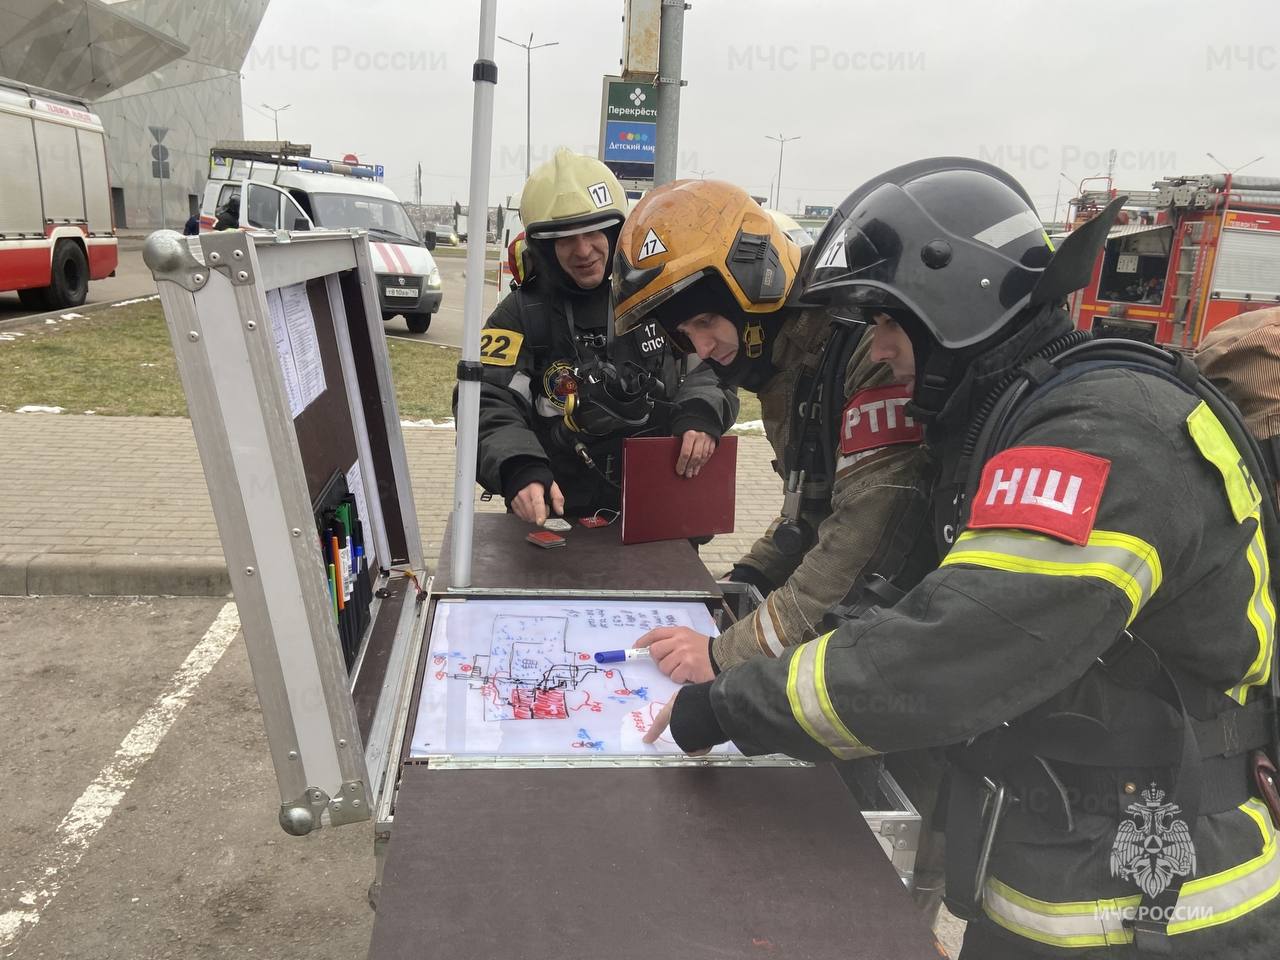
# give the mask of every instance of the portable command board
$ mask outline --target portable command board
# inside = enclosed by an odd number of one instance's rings
[[[718,917],[708,957],[761,942],[804,942],[809,957],[937,956],[907,894],[920,819],[887,775],[879,774],[860,810],[836,771],[783,758],[746,758],[729,749],[701,759],[640,743],[646,725],[673,688],[653,667],[600,668],[592,655],[606,645],[628,643],[655,622],[681,622],[708,632],[742,606],[727,598],[684,540],[621,547],[617,526],[570,531],[567,550],[541,551],[523,542],[529,527],[510,515],[478,515],[470,583],[454,589],[446,561],[433,578],[426,570],[367,239],[360,231],[160,233],[149,238],[143,255],[157,280],[239,612],[281,795],[279,822],[292,835],[372,819],[379,905],[371,957],[418,956],[426,941],[448,956],[485,958],[518,939],[522,953],[564,953],[566,931],[550,920],[566,906],[556,886],[529,882],[541,870],[578,877],[568,886],[617,907],[656,885],[674,908],[709,887],[711,867],[744,882],[704,912]],[[762,920],[754,904],[776,895],[775,878],[793,874],[826,889],[806,910]],[[612,957],[651,955],[701,938],[697,916],[659,937],[609,949]],[[687,885],[657,882],[679,857],[703,864],[686,872]],[[500,895],[509,911],[502,920],[487,914],[479,890]],[[790,850],[791,862],[762,872],[748,866]],[[474,832],[443,829],[442,815],[473,824]],[[749,845],[724,834],[729,821],[754,838]],[[620,849],[646,862],[617,870]],[[848,912],[859,887],[873,908]],[[683,810],[681,830],[668,831],[670,811]],[[598,923],[581,942],[608,935]]]

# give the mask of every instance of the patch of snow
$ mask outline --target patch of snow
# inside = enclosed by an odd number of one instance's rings
[[[765,433],[764,425],[762,420],[753,420],[735,423],[732,429],[739,433]]]
[[[59,414],[64,412],[64,408],[53,406],[29,405],[25,405],[14,411],[17,413],[48,413]]]
[[[113,303],[109,305],[111,308],[154,300],[159,298],[157,293],[146,297],[137,298],[125,300]]]
[[[433,429],[454,429],[455,423],[453,418],[446,418],[438,423],[432,419],[412,420],[401,420],[401,427],[415,427]]]

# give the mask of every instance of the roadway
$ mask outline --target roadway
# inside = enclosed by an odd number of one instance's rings
[[[143,237],[122,237],[119,263],[115,277],[89,283],[89,296],[84,306],[43,313],[29,311],[20,304],[16,293],[0,293],[0,327],[71,313],[83,312],[86,307],[153,295],[157,287],[142,259]],[[461,347],[463,328],[463,310],[465,275],[465,247],[459,253],[445,252],[435,257],[441,273],[444,296],[440,311],[434,316],[430,329],[424,335],[410,334],[403,319],[397,317],[386,323],[385,328],[388,337],[455,347]],[[484,288],[483,311],[486,318],[498,300],[496,285],[492,281]],[[497,261],[489,259],[486,265],[491,269]]]
[[[325,829],[304,839],[287,836],[275,822],[280,801],[234,604],[225,598],[166,598],[0,597],[0,719],[8,735],[0,764],[8,801],[0,838],[0,957],[22,960],[53,958],[218,960],[251,957],[291,960],[365,956],[373,920],[366,895],[374,874],[373,833],[369,823]]]

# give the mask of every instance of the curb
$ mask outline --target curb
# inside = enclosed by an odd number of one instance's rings
[[[122,302],[122,298],[114,298],[84,304],[76,307],[71,307],[35,314],[31,314],[8,318],[0,319],[0,329],[21,324],[40,323],[47,319],[60,318],[62,314],[71,313],[86,314],[96,312]],[[124,300],[144,299],[127,297]],[[147,293],[144,297],[155,296]]]
[[[232,592],[229,577],[224,560],[205,556],[152,556],[137,554],[115,555],[63,553],[0,554],[0,596],[181,596],[202,597],[227,596]]]

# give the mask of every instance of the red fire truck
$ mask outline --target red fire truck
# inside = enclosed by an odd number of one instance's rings
[[[82,102],[0,78],[0,291],[17,290],[23,305],[32,310],[57,309],[84,303],[89,281],[113,275],[118,263],[118,247],[112,216],[106,152],[102,123]]]
[[[1086,222],[1118,194],[1130,197],[1094,268],[1090,284],[1072,297],[1073,317],[1078,327],[1109,335],[1134,338],[1182,350],[1194,350],[1213,327],[1243,312],[1280,304],[1280,178],[1217,174],[1162,179],[1149,191],[1117,191],[1109,178],[1101,178],[1100,189],[1086,189],[1087,180],[1069,208],[1067,230]]]

